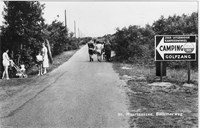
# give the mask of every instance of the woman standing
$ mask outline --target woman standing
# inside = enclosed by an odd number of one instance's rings
[[[107,40],[104,47],[105,47],[106,62],[107,61],[111,61],[111,43]]]
[[[9,50],[8,49],[3,53],[2,58],[3,56],[3,62],[4,70],[2,78],[3,80],[6,74],[6,78],[8,81],[9,77],[8,71],[8,67],[10,64],[10,59],[8,55]]]
[[[103,45],[99,42],[97,42],[96,47],[97,59],[99,62],[102,60],[101,56],[102,58],[101,54],[102,56]]]
[[[90,62],[93,61],[93,57],[92,57],[94,53],[94,47],[95,49],[94,43],[91,39],[88,43],[88,50]]]
[[[47,70],[46,70],[49,66],[48,52],[47,47],[46,48],[45,43],[41,44],[43,45],[42,51],[43,55],[42,53],[43,57],[43,66],[44,70],[43,74],[46,74],[47,72]]]

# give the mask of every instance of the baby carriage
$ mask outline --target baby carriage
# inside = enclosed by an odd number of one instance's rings
[[[27,74],[25,74],[25,66],[23,65],[22,64],[20,69],[18,65],[16,65],[12,60],[10,61],[12,68],[13,66],[16,70],[17,71],[16,76],[18,76],[20,78],[27,78]]]

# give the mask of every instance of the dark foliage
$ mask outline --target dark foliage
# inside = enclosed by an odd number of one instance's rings
[[[27,65],[28,67],[33,64],[33,55],[35,55],[37,51],[32,49],[39,49],[40,45],[39,43],[42,39],[43,34],[41,30],[43,29],[44,25],[44,20],[42,16],[42,10],[44,9],[44,5],[42,5],[38,2],[30,1],[7,1],[9,2],[5,2],[6,7],[4,9],[4,14],[3,14],[5,21],[2,31],[2,46],[3,52],[6,48],[10,50],[10,55],[13,60],[19,64],[19,63],[23,63]]]
[[[55,20],[55,21],[52,22],[52,24],[47,26],[47,32],[46,32],[48,36],[47,37],[48,41],[49,40],[52,50],[52,52],[53,56],[57,55],[63,52],[64,51],[70,50],[74,50],[78,48],[79,48],[78,41],[76,38],[70,37],[74,35],[68,36],[68,31],[63,24],[63,23],[60,22]]]
[[[63,52],[65,50],[70,50],[79,48],[77,40],[72,38],[71,36],[68,36],[68,31],[65,27],[61,22],[55,20],[49,25],[44,23],[43,12],[45,5],[37,1],[8,1],[3,3],[5,3],[5,5],[3,15],[5,20],[4,24],[1,29],[2,30],[1,35],[1,44],[3,52],[6,48],[10,50],[9,55],[14,61],[18,65],[23,63],[28,68],[35,64],[35,57],[41,49],[41,44],[45,41],[43,40],[48,39],[50,44],[53,56]],[[71,35],[73,36],[73,32]]]
[[[133,63],[137,63],[146,65],[150,65],[154,64],[154,59],[155,53],[154,48],[155,50],[154,37],[156,35],[197,35],[198,33],[198,13],[194,12],[189,16],[183,14],[182,16],[176,16],[176,15],[165,18],[162,16],[156,21],[151,25],[146,25],[145,27],[135,26],[137,25],[131,26],[127,28],[117,29],[115,34],[109,36],[110,41],[111,40],[113,48],[116,54],[116,59],[121,61],[125,61]],[[187,65],[187,63],[182,61],[177,61],[179,62],[168,62],[168,67],[175,68],[185,68]],[[193,68],[197,68],[198,64],[198,58],[197,61],[192,62],[191,64]],[[197,50],[198,48],[198,42],[197,44]]]

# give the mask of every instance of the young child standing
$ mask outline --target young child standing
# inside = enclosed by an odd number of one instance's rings
[[[36,57],[37,62],[39,70],[38,76],[41,75],[43,75],[42,70],[43,56],[41,54],[41,50]]]

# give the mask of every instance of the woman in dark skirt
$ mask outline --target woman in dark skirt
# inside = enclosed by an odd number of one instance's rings
[[[107,40],[104,46],[105,49],[106,61],[112,61],[110,60],[111,58],[111,45],[109,41]]]
[[[93,57],[92,57],[94,53],[94,48],[95,48],[93,40],[90,40],[88,43],[88,50],[90,62],[93,61]]]

